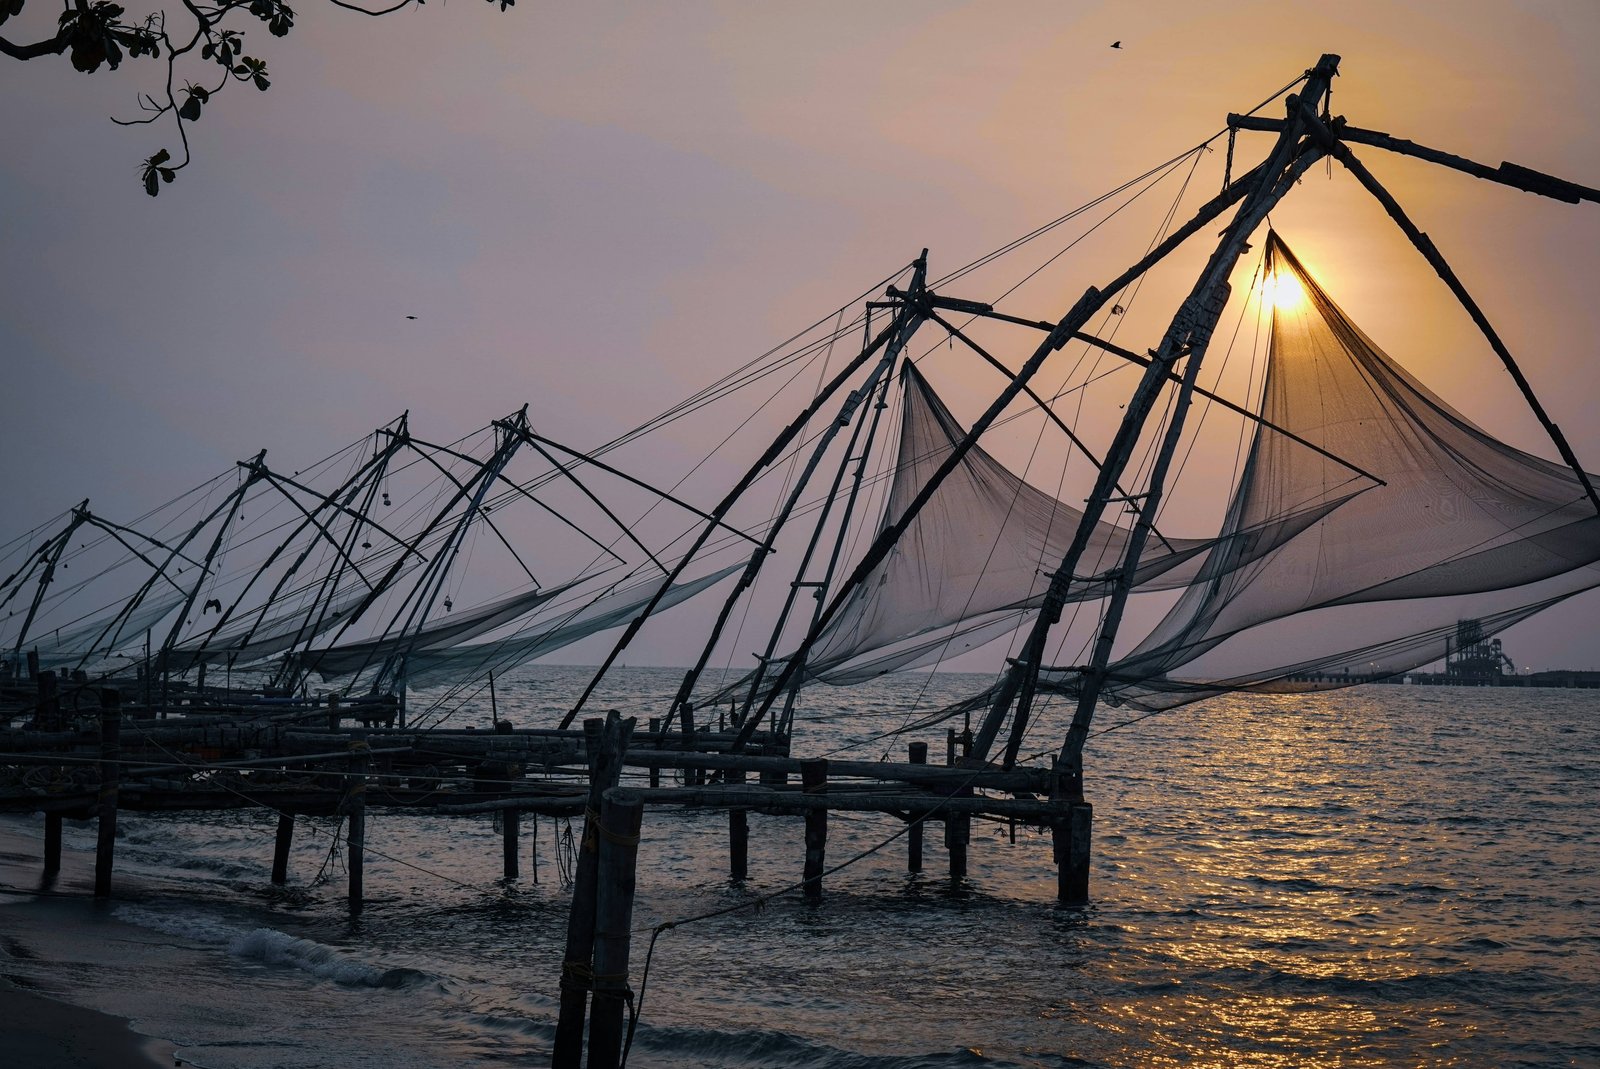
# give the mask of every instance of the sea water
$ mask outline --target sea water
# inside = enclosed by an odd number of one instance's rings
[[[809,906],[793,894],[662,932],[644,972],[653,927],[752,901],[796,882],[804,858],[802,820],[752,814],[749,880],[728,881],[725,813],[648,810],[640,850],[631,983],[641,1009],[629,1065],[762,1067],[1063,1066],[1600,1066],[1600,691],[1382,686],[1300,697],[1229,696],[1131,723],[1134,713],[1102,708],[1087,755],[1087,794],[1095,806],[1091,907],[1057,906],[1049,837],[1027,827],[975,822],[967,879],[951,885],[938,826],[928,826],[925,871],[911,876],[894,817],[833,813],[827,860],[861,859],[826,879],[823,902]],[[248,809],[204,816],[121,814],[114,905],[88,905],[94,825],[68,826],[65,865],[51,897],[0,908],[0,977],[133,1020],[139,1030],[175,1041],[185,1063],[218,1069],[547,1065],[558,997],[574,829],[564,820],[523,818],[522,878],[504,884],[494,817],[415,815],[369,808],[365,911],[350,918],[334,819],[301,818],[285,890],[268,883],[276,815]],[[946,724],[901,736],[885,734],[989,682],[981,676],[935,675],[806,694],[795,754],[903,760],[907,741],[920,737],[941,760]],[[499,714],[525,727],[553,724],[587,676],[582,670],[542,667],[496,682]],[[594,708],[658,716],[679,672],[628,668]],[[38,887],[40,817],[0,824],[0,876],[12,889]],[[1045,709],[1022,751],[1044,762],[1061,741],[1064,709]],[[437,695],[453,726],[488,725],[488,696]]]

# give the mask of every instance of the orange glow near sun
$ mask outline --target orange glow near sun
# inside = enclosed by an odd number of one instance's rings
[[[1303,285],[1292,273],[1285,271],[1275,271],[1264,279],[1262,286],[1262,296],[1275,310],[1292,311],[1304,305],[1307,299]]]

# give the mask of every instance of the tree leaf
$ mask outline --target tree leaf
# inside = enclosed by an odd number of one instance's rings
[[[191,95],[187,101],[178,109],[178,114],[181,119],[191,122],[197,121],[201,113],[201,100],[196,96]]]
[[[159,185],[156,172],[154,168],[150,168],[145,171],[143,178],[143,184],[148,195],[153,197],[159,195]]]

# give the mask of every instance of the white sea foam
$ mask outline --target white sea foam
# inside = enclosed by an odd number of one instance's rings
[[[262,927],[234,937],[228,944],[229,952],[238,957],[297,968],[317,976],[350,986],[397,987],[423,976],[416,969],[386,968],[361,961],[330,946],[311,940],[292,936],[274,929]]]
[[[117,908],[114,913],[120,920],[203,944],[224,947],[234,957],[275,965],[293,967],[319,977],[349,986],[398,987],[425,976],[417,970],[387,967],[362,961],[334,947],[265,927],[258,927],[247,931],[228,924],[220,918],[195,911],[178,914],[125,905]]]

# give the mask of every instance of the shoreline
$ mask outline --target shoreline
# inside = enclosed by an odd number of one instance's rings
[[[176,1058],[174,1043],[136,1033],[128,1019],[89,1009],[40,993],[6,983],[0,985],[0,1039],[12,1063],[38,1069],[159,1069],[183,1063]]]
[[[0,939],[0,1048],[6,1051],[7,1063],[37,1069],[167,1069],[180,1063],[175,1042],[137,1032],[130,1018],[83,1006],[27,977],[25,965],[36,953],[24,941],[33,924],[21,919],[54,913],[64,917],[67,913],[46,888],[26,886],[38,878],[40,840],[29,816],[15,815],[0,823],[0,878],[6,885],[0,900],[0,916],[20,923],[5,926],[6,937]],[[74,889],[56,894],[73,902],[66,909],[90,906],[88,876],[78,850],[64,850],[65,871],[54,885]]]

